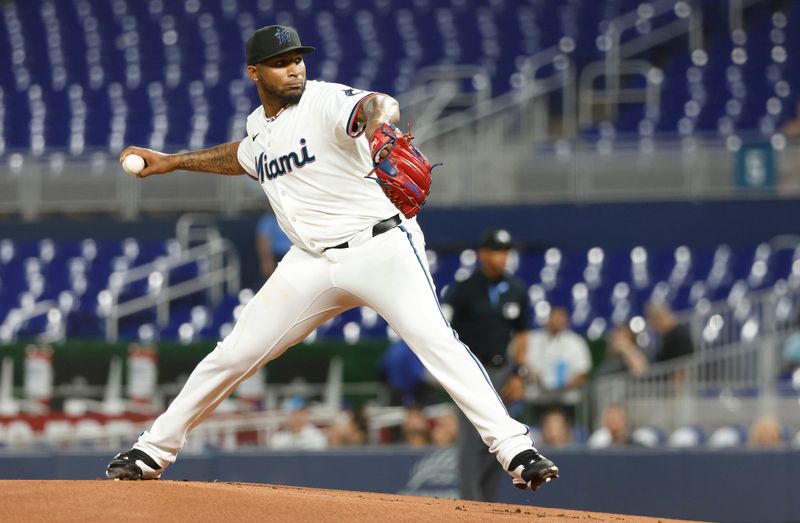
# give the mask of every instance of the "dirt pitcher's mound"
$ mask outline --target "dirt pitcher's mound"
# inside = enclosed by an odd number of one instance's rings
[[[665,521],[651,518],[592,513],[511,505],[393,495],[253,484],[158,481],[134,482],[97,480],[93,481],[0,481],[0,521],[18,522],[157,521],[181,522],[222,521],[229,522],[252,521],[291,523],[350,522],[407,522],[420,523],[432,521],[485,522],[575,522],[579,521],[642,522]]]

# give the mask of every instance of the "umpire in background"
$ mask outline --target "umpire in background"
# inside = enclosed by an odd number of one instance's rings
[[[517,345],[526,343],[530,319],[530,307],[525,285],[506,271],[506,265],[510,251],[513,246],[511,236],[506,230],[497,229],[486,232],[481,238],[478,250],[478,268],[469,278],[453,284],[447,291],[444,298],[444,311],[459,336],[485,368],[490,379],[496,390],[500,391],[506,404],[522,399],[523,391],[506,387],[509,379],[519,367],[516,362],[509,361],[509,354],[525,354]],[[498,481],[503,471],[497,467],[495,457],[487,452],[479,434],[463,414],[459,412],[460,423],[459,432],[460,495],[463,499],[490,501],[495,499]],[[509,353],[509,343],[514,345]]]

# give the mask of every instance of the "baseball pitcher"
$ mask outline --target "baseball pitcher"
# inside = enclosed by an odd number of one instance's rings
[[[196,367],[178,396],[129,451],[116,455],[106,469],[111,479],[158,479],[184,446],[188,432],[204,420],[244,379],[303,339],[319,325],[348,309],[366,305],[376,310],[407,343],[463,411],[517,487],[535,489],[559,475],[559,469],[535,450],[527,427],[510,418],[480,363],[460,340],[442,315],[425,255],[425,241],[415,217],[429,194],[432,164],[395,125],[399,120],[399,104],[389,96],[333,83],[307,81],[304,56],[315,48],[302,45],[297,32],[289,27],[274,25],[258,29],[246,43],[247,74],[257,87],[261,105],[247,117],[247,138],[203,150],[171,155],[132,146],[121,152],[120,160],[133,153],[145,159],[145,167],[135,175],[145,177],[180,170],[249,176],[262,186],[279,223],[293,244],[270,278],[246,306],[231,333]]]

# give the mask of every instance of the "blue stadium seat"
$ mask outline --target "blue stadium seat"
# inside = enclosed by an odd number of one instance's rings
[[[700,300],[728,300],[739,307],[725,321],[735,338],[747,341],[762,328],[759,318],[743,298],[748,292],[773,285],[781,279],[800,278],[800,247],[774,242],[769,244],[693,249],[630,249],[575,252],[552,249],[545,252],[521,252],[516,274],[527,287],[537,325],[541,325],[549,306],[565,306],[571,315],[572,327],[578,332],[597,339],[613,326],[643,315],[646,302],[654,298],[667,299],[677,311],[695,307]],[[98,311],[98,297],[106,288],[114,271],[122,271],[176,251],[176,242],[142,240],[114,241],[49,241],[14,242],[0,239],[0,322],[24,301],[57,300],[66,319],[67,335],[74,337],[102,337],[105,333],[105,319]],[[208,322],[194,325],[193,339],[215,339],[235,321],[235,314],[252,296],[252,291],[244,290],[237,296],[225,296],[220,304],[212,305],[208,291],[201,291],[174,301],[171,306],[170,324],[157,333],[162,340],[178,338],[183,323],[192,323],[192,309],[198,306],[207,307]],[[385,338],[387,323],[377,315],[354,308],[319,328],[316,335],[322,338],[341,338],[349,324],[357,326],[359,339]],[[459,275],[468,275],[475,267],[475,251],[443,251],[435,253],[433,280],[440,292]],[[120,334],[123,339],[136,339],[141,325],[155,323],[155,311],[151,309],[120,321]],[[169,274],[173,284],[202,274],[208,269],[202,264],[187,264]],[[787,325],[797,314],[796,305],[786,299],[777,301],[777,320]],[[121,289],[120,298],[124,300],[146,295],[149,291],[147,280],[140,280]],[[34,320],[21,333],[33,337],[44,327],[45,320]],[[675,268],[685,264],[682,274]],[[707,340],[708,346],[714,346],[714,340]],[[719,391],[704,391],[712,396]]]
[[[705,440],[705,432],[700,426],[684,426],[676,429],[671,433],[667,441],[667,445],[674,448],[694,448],[703,444]]]
[[[634,430],[631,435],[632,440],[635,444],[651,448],[660,446],[666,443],[666,436],[663,430],[657,427],[649,426],[643,426],[645,427],[640,427]]]
[[[200,115],[219,122],[236,113],[235,101],[243,96],[253,106],[258,102],[254,88],[232,98],[230,89],[242,79],[242,39],[265,20],[293,24],[318,51],[306,57],[312,76],[397,95],[411,89],[417,72],[426,67],[453,64],[481,65],[488,71],[492,95],[501,95],[524,84],[526,57],[559,44],[579,69],[605,56],[598,46],[610,19],[638,9],[639,0],[575,0],[568,2],[499,2],[492,0],[447,3],[420,0],[392,10],[383,2],[366,9],[355,1],[320,5],[301,2],[279,6],[254,0],[231,2],[110,2],[94,0],[6,2],[0,24],[0,67],[9,72],[0,79],[0,95],[7,114],[2,136],[9,149],[38,147],[44,150],[67,150],[76,155],[93,148],[117,148],[121,141],[146,144],[188,144],[198,147],[231,139],[227,125],[214,125],[203,131],[192,127]],[[726,11],[715,2],[702,2],[705,20],[722,21],[706,27],[707,58],[693,61],[683,41],[672,41],[651,52],[633,57],[655,60],[665,73],[659,116],[645,115],[642,104],[623,105],[613,126],[618,132],[638,133],[647,128],[671,132],[685,127],[689,134],[708,131],[730,133],[749,128],[769,135],[796,110],[788,95],[800,88],[800,69],[791,66],[800,50],[800,37],[792,29],[800,19],[800,11],[793,2],[775,6],[762,2],[746,7],[743,37],[729,33]],[[676,13],[667,13],[622,32],[623,43],[675,21]],[[40,133],[6,131],[28,127],[29,121],[45,107],[45,122]],[[728,74],[730,66],[741,70],[748,82]],[[562,94],[554,92],[550,100],[556,107]],[[18,59],[20,48],[26,53],[23,62]],[[470,81],[463,87],[475,89]]]
[[[747,441],[747,431],[746,427],[739,425],[728,425],[715,429],[710,435],[707,442],[707,446],[714,448],[727,448],[745,445]]]

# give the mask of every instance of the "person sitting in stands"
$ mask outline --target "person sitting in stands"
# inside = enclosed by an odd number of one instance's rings
[[[607,354],[604,360],[595,371],[595,376],[614,374],[625,372],[632,376],[639,377],[646,375],[649,367],[647,357],[637,343],[635,333],[626,325],[620,325],[614,329],[608,339],[608,345]]]
[[[273,435],[268,444],[269,448],[276,450],[320,450],[327,447],[327,439],[324,432],[309,422],[310,414],[306,402],[301,398],[290,398],[286,403],[284,408],[288,413],[285,429],[280,430]]]
[[[590,448],[602,448],[623,445],[629,445],[634,443],[631,436],[626,408],[622,405],[618,404],[610,404],[604,409],[602,417],[602,427],[598,429],[589,437],[588,444]]]
[[[541,418],[541,422],[542,444],[554,447],[563,447],[573,443],[572,431],[569,419],[565,411],[561,409],[551,409],[544,413]]]
[[[402,428],[404,441],[409,447],[420,447],[429,445],[431,441],[430,434],[430,428],[428,420],[423,411],[418,408],[409,408],[406,413]]]
[[[748,438],[748,446],[756,448],[773,448],[783,446],[783,439],[781,435],[781,425],[777,418],[773,416],[763,416],[755,421],[751,426]]]

